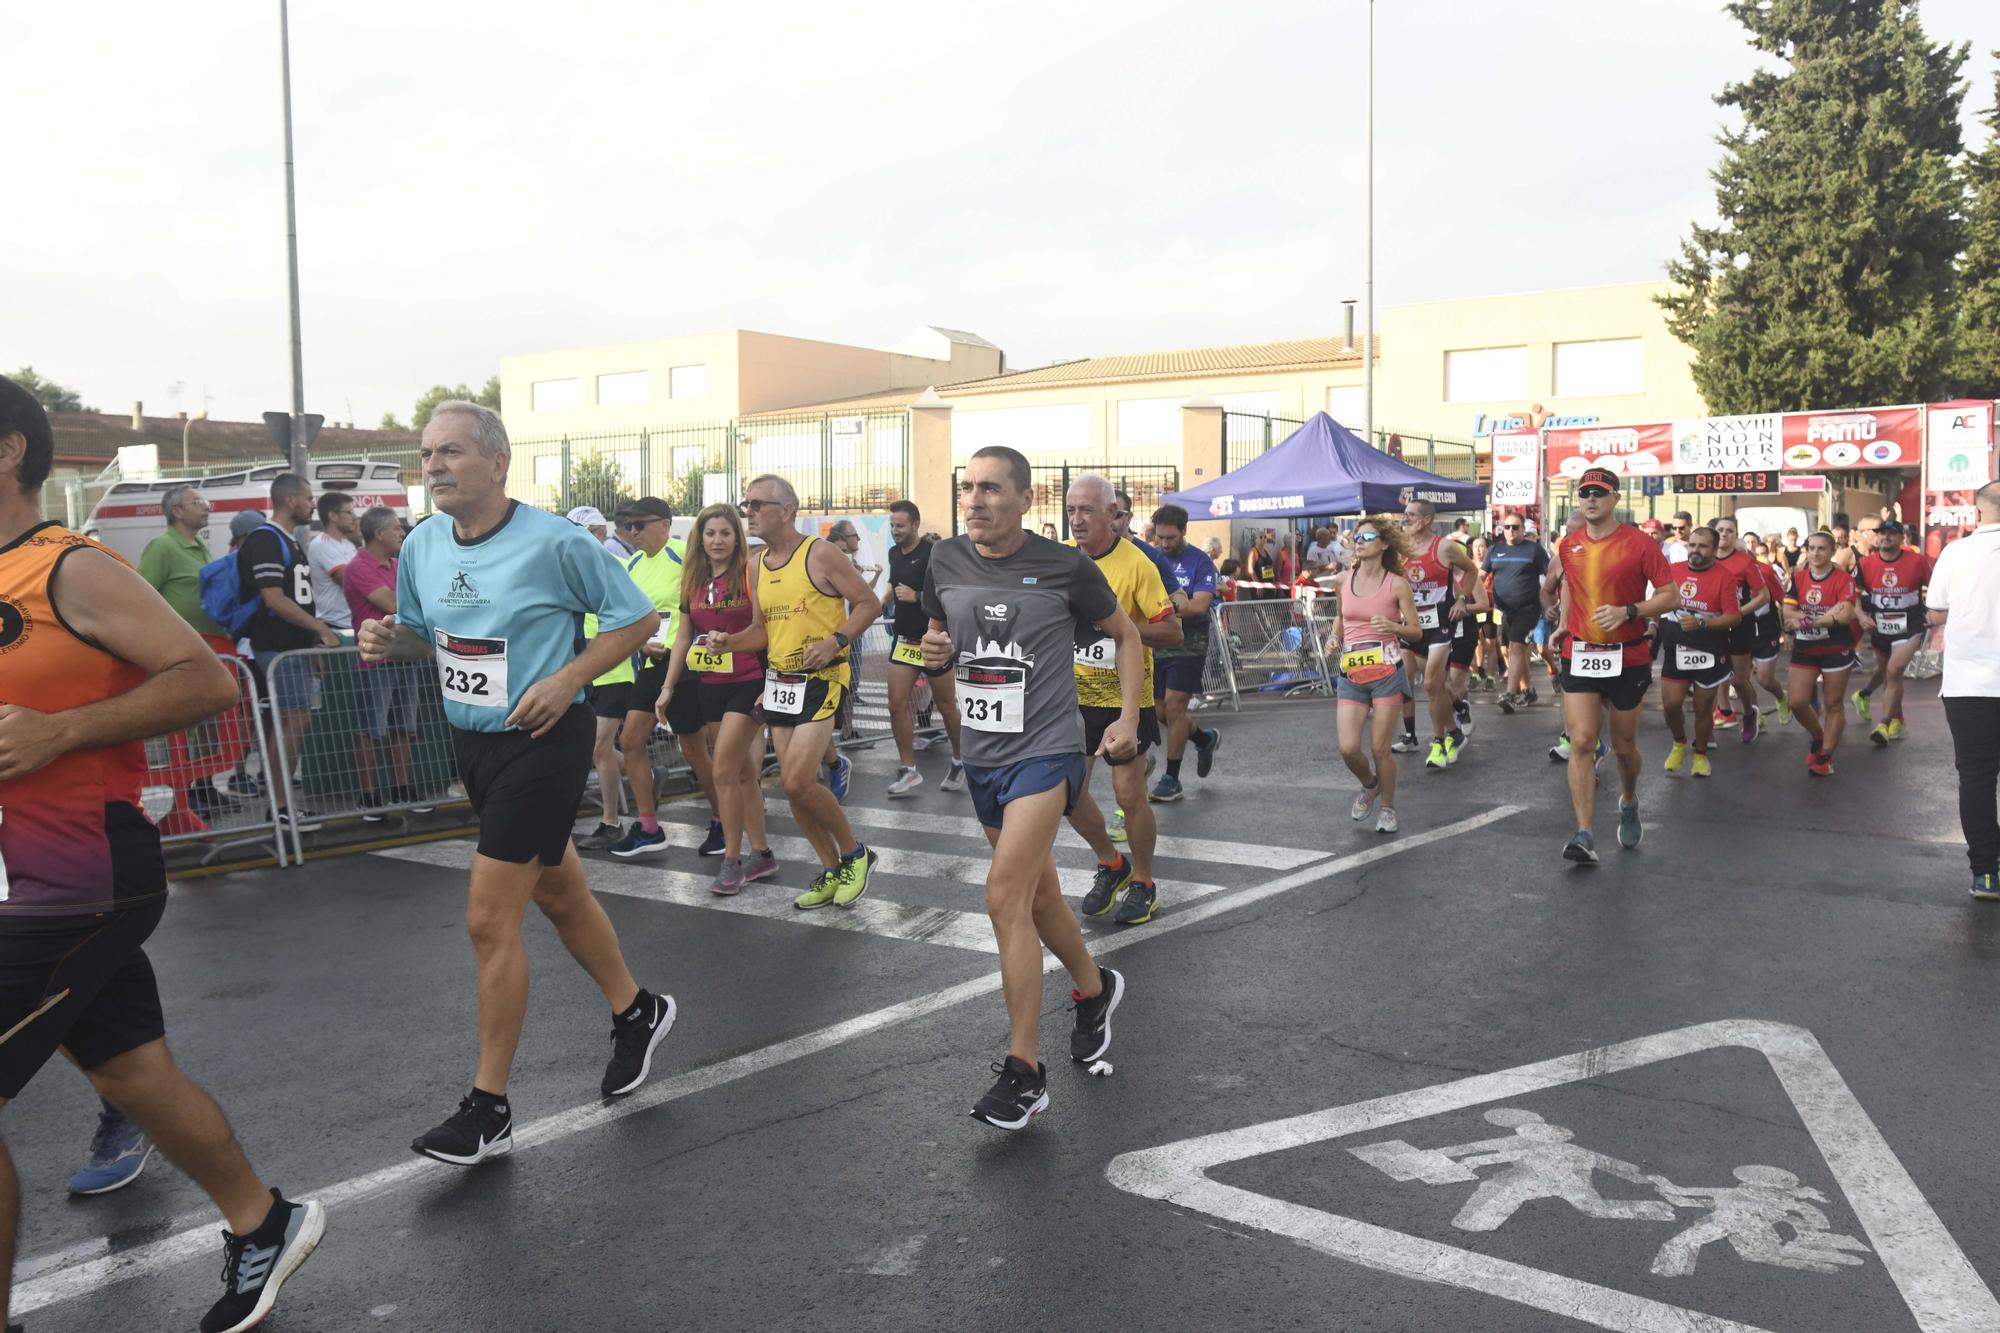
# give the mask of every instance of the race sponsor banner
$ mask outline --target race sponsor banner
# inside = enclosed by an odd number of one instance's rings
[[[1530,432],[1497,432],[1492,435],[1492,472],[1489,502],[1493,507],[1535,504],[1538,498],[1541,475],[1539,433]]]
[[[1791,413],[1783,414],[1783,468],[1796,471],[1907,467],[1919,465],[1922,453],[1923,408],[1913,406],[1842,411]]]
[[[1558,428],[1545,431],[1544,466],[1547,477],[1572,481],[1588,468],[1602,466],[1621,476],[1643,477],[1671,471],[1675,431],[1670,423],[1650,423],[1636,426]]]
[[[1780,468],[1783,451],[1781,414],[1770,413],[1677,420],[1672,424],[1673,448],[1672,470],[1678,475],[1725,472],[1776,472]]]
[[[1934,560],[1949,543],[1971,532],[1979,524],[1974,494],[1994,476],[1993,455],[1994,403],[1981,401],[1932,405],[1926,409],[1926,465],[1924,507],[1924,553]]]

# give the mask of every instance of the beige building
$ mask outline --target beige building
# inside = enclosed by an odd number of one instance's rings
[[[844,395],[970,379],[1002,373],[1005,357],[998,347],[973,334],[924,325],[891,349],[868,348],[737,329],[641,342],[503,357],[501,368],[502,414],[512,435],[525,440],[722,421]]]

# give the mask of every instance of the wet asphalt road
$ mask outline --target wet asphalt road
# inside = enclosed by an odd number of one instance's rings
[[[930,784],[906,802],[882,795],[894,757],[865,753],[849,800],[870,843],[895,852],[859,913],[794,919],[799,863],[723,911],[698,891],[712,867],[685,846],[639,864],[592,860],[637,975],[679,997],[683,1015],[642,1095],[597,1116],[608,1025],[601,1000],[539,920],[529,928],[534,988],[516,1076],[517,1153],[471,1172],[417,1162],[407,1141],[449,1111],[471,1078],[473,1036],[459,841],[181,884],[153,947],[178,1058],[220,1098],[260,1170],[294,1196],[333,1192],[329,1235],[266,1325],[274,1330],[1155,1328],[1968,1330],[2000,1328],[1995,1102],[2000,1100],[2000,911],[1970,903],[1941,713],[1930,681],[1912,685],[1909,741],[1877,753],[1853,726],[1834,781],[1808,780],[1796,728],[1745,748],[1722,732],[1712,783],[1666,780],[1657,714],[1644,727],[1646,843],[1634,854],[1613,847],[1607,796],[1597,871],[1559,861],[1569,821],[1549,704],[1503,719],[1482,696],[1474,743],[1447,774],[1404,769],[1401,836],[1385,839],[1346,819],[1353,784],[1334,755],[1328,704],[1266,704],[1229,716],[1217,773],[1161,812],[1163,914],[1149,927],[1085,926],[1131,982],[1104,1079],[1064,1060],[1066,985],[1049,977],[1043,1035],[1053,1107],[1026,1132],[1006,1136],[966,1118],[1006,1040],[977,886],[983,853],[966,798],[938,792],[943,756],[922,756]],[[220,1249],[199,1191],[158,1159],[130,1190],[85,1201],[61,1192],[89,1137],[94,1099],[72,1070],[52,1066],[4,1116],[25,1196],[16,1310],[33,1333],[192,1328],[215,1294]],[[1790,1172],[1806,1208],[1759,1222],[1767,1195],[1672,1205],[1653,1176],[1682,1191],[1737,1188],[1745,1165]],[[1584,1057],[1537,1079],[1410,1095],[1625,1042],[1636,1055]],[[1657,1271],[1675,1236],[1726,1217],[1685,1273]],[[1239,1130],[1205,1173],[1163,1146]],[[1272,1122],[1366,1104],[1294,1132]],[[1467,1166],[1441,1149],[1479,1144],[1492,1161]],[[1780,1058],[1734,1037],[1775,1032]],[[1058,861],[1083,872],[1089,853],[1066,845]],[[773,796],[773,832],[796,832]]]

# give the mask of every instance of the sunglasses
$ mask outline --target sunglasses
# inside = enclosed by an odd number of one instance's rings
[[[1598,499],[1611,497],[1614,493],[1610,490],[1597,487],[1588,487],[1579,490],[1577,493],[1580,499]]]
[[[1370,532],[1362,532],[1353,534],[1351,540],[1358,544],[1379,542],[1381,538],[1378,533]]]
[[[1506,524],[1502,526],[1502,530],[1510,532],[1523,531],[1523,525],[1517,524]]]
[[[745,499],[739,506],[740,512],[745,515],[753,515],[764,507],[771,506],[777,506],[780,502],[774,500],[754,499]]]
[[[658,516],[651,516],[641,518],[619,519],[615,526],[622,531],[640,531],[652,523],[662,521]]]

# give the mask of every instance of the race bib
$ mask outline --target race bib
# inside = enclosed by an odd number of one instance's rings
[[[1606,679],[1618,677],[1623,669],[1623,647],[1618,645],[1588,645],[1579,643],[1575,645],[1570,664],[1571,673],[1579,679]]]
[[[509,702],[507,643],[505,638],[471,638],[439,631],[435,642],[443,698],[469,707],[506,708]]]
[[[1420,607],[1418,611],[1420,628],[1427,630],[1434,630],[1440,627],[1440,614],[1439,607],[1434,605]]]
[[[1826,627],[1817,625],[1807,625],[1802,623],[1794,634],[1795,642],[1807,642],[1824,641],[1829,638],[1829,632]]]
[[[1716,666],[1717,660],[1714,653],[1690,648],[1684,645],[1677,645],[1675,661],[1678,668],[1684,671],[1697,671],[1710,670]]]
[[[1340,667],[1342,674],[1353,676],[1357,670],[1386,665],[1384,658],[1384,649],[1379,645],[1372,645],[1343,650],[1340,659]]]
[[[761,702],[766,714],[799,715],[804,709],[808,682],[810,677],[805,674],[770,670],[766,673]]]
[[[923,663],[920,640],[897,638],[890,654],[891,661],[916,667],[922,667]]]
[[[703,674],[727,674],[733,671],[733,652],[715,652],[696,644],[689,647],[686,662],[687,668]]]
[[[1886,637],[1898,636],[1907,632],[1909,614],[1905,611],[1881,612],[1876,618],[1877,632]]]
[[[1115,641],[1105,636],[1086,644],[1076,645],[1074,656],[1075,664],[1080,667],[1102,670],[1114,670],[1116,666],[1116,656]]]
[[[961,663],[956,672],[958,700],[963,725],[984,732],[1017,734],[1022,733],[1025,689],[1025,669],[1017,666],[976,666]]]

